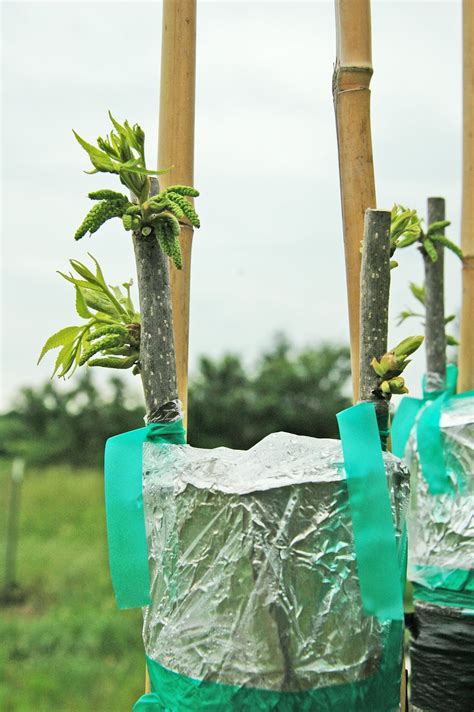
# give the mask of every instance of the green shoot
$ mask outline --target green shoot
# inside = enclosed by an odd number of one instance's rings
[[[123,289],[107,285],[100,264],[90,255],[95,265],[94,272],[78,260],[69,260],[74,273],[67,274],[59,272],[62,277],[74,286],[77,315],[86,322],[77,326],[69,326],[53,334],[45,343],[38,359],[38,364],[50,350],[60,348],[51,377],[70,377],[79,365],[106,366],[114,368],[133,368],[135,374],[140,372],[139,354],[140,340],[140,314],[135,310],[130,293],[131,281],[122,285]]]
[[[75,240],[82,239],[85,235],[96,233],[104,223],[113,218],[121,218],[125,231],[130,231],[142,239],[156,239],[162,250],[171,258],[178,269],[182,269],[182,256],[179,238],[181,229],[180,221],[186,220],[198,229],[200,226],[199,218],[188,198],[194,198],[200,194],[193,187],[178,185],[171,186],[150,198],[150,175],[160,175],[168,171],[152,171],[147,168],[145,160],[145,134],[138,124],[131,126],[126,120],[122,126],[109,112],[113,127],[109,135],[97,138],[97,146],[90,144],[74,132],[75,137],[88,154],[94,169],[91,173],[100,172],[118,174],[121,184],[126,186],[137,199],[137,203],[132,202],[125,194],[106,189],[99,190],[89,193],[89,198],[97,203],[92,207],[75,233]]]
[[[422,312],[416,312],[410,309],[403,310],[398,316],[397,325],[400,325],[406,320],[410,318],[420,318],[422,326],[425,326],[426,302],[425,289],[424,285],[418,285],[412,282],[409,286],[411,292],[413,296],[422,306]],[[449,346],[457,346],[460,344],[453,335],[446,334],[446,344]],[[455,315],[452,314],[445,317],[444,321],[445,325],[451,322],[455,319]]]
[[[422,220],[418,215],[416,210],[411,210],[399,205],[395,204],[392,209],[391,218],[391,233],[390,237],[391,253],[391,258],[397,249],[402,249],[414,244],[416,244],[422,253],[430,258],[432,262],[436,262],[438,258],[437,252],[435,248],[435,243],[439,243],[451,251],[462,260],[463,254],[460,248],[442,233],[445,228],[450,225],[450,221],[445,220],[432,223],[425,233],[422,227]]]
[[[391,396],[397,394],[405,394],[409,392],[404,379],[401,375],[411,360],[407,358],[412,354],[420,347],[424,340],[424,336],[412,336],[406,338],[393,349],[382,356],[379,362],[375,357],[371,362],[372,367],[379,378],[377,389],[378,395],[386,400],[390,400]]]

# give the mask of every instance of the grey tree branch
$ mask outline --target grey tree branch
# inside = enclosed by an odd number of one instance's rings
[[[370,364],[374,356],[378,361],[387,351],[388,314],[390,283],[390,232],[391,216],[390,211],[367,209],[365,213],[361,271],[360,322],[360,360],[359,373],[360,377],[359,396],[360,401],[371,401],[375,403],[380,432],[388,431],[388,403],[378,391],[379,378]]]
[[[141,374],[147,412],[147,422],[166,419],[172,419],[177,416],[176,408],[171,405],[166,408],[162,407],[177,399],[176,364],[174,343],[169,268],[169,260],[162,250],[153,234],[147,237],[134,232],[133,241],[136,260],[141,320],[140,356]],[[152,186],[150,195],[155,195],[160,191],[157,178],[151,178]]]
[[[426,312],[425,333],[426,363],[427,373],[426,386],[427,390],[438,390],[443,387],[446,373],[446,342],[444,316],[444,247],[434,240],[433,244],[438,256],[437,262],[433,262],[423,249],[425,276]],[[428,200],[428,226],[435,222],[445,220],[445,199],[431,196]]]

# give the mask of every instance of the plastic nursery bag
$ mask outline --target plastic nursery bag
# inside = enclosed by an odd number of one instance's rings
[[[408,577],[415,583],[415,597],[438,604],[474,609],[474,520],[472,514],[474,510],[474,395],[464,394],[446,400],[441,410],[439,425],[446,485],[443,491],[433,493],[430,488],[430,462],[426,463],[420,455],[420,432],[416,425],[412,430],[406,450],[406,461],[412,476],[412,495],[409,517],[409,558]]]
[[[142,698],[135,709],[165,710],[318,711],[338,710],[392,712],[398,709],[403,621],[383,620],[366,613],[361,596],[351,503],[340,442],[276,433],[244,452],[223,448],[209,450],[147,442],[143,448],[143,496],[151,580],[150,606],[145,607],[143,635],[153,693]],[[386,479],[381,476],[390,493],[389,516],[395,527],[397,546],[401,550],[408,493],[408,475],[403,465],[392,454],[384,453]],[[376,588],[386,575],[385,562],[380,559],[372,580]]]
[[[418,599],[415,604],[416,622],[415,635],[410,644],[411,674],[411,710],[427,711],[432,710],[448,710],[452,712],[472,712],[474,696],[473,660],[474,656],[474,616],[466,613],[462,608],[437,605]]]

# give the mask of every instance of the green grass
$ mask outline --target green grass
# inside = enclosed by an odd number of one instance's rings
[[[22,490],[17,579],[25,594],[25,600],[19,605],[0,606],[0,709],[5,712],[119,712],[128,710],[143,691],[144,659],[141,638],[141,611],[117,611],[110,583],[107,560],[102,475],[91,471],[78,472],[56,467],[45,471],[27,470]],[[3,577],[4,553],[4,519],[9,487],[9,468],[3,465],[0,470],[0,536],[2,541],[0,564]]]

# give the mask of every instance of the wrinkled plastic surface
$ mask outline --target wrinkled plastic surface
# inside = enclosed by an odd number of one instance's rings
[[[420,464],[417,447],[416,426],[412,431],[406,450],[406,461],[412,476],[412,494],[409,518],[409,555],[408,578],[420,585],[430,588],[433,568],[444,569],[448,578],[449,572],[463,570],[467,573],[474,566],[474,396],[449,400],[443,409],[440,422],[447,472],[453,486],[453,492],[435,495],[430,494]],[[449,577],[444,586],[449,589]]]
[[[474,616],[465,614],[460,610],[417,601],[415,607],[417,626],[417,636],[411,641],[410,652],[412,671],[412,709],[419,709],[425,712],[438,712],[443,709],[452,712],[471,712],[474,708],[474,677],[473,672],[474,650]]]
[[[350,511],[340,442],[276,433],[244,452],[221,448],[211,450],[147,443],[144,447],[143,489],[152,583],[152,604],[144,610],[144,639],[147,656],[174,672],[194,679],[265,690],[301,691],[355,682],[374,676],[380,665],[388,627],[363,614],[357,575]],[[384,457],[392,498],[392,510],[398,538],[403,528],[408,495],[408,474],[397,458],[385,452]]]

